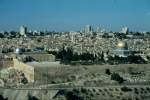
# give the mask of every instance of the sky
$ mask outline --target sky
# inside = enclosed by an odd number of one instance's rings
[[[150,31],[150,0],[0,0],[0,31],[8,31],[15,30],[17,31],[21,25],[23,25],[27,26],[29,30],[39,30],[60,31],[78,31],[86,25],[92,25],[95,29],[95,27],[100,26],[100,27],[110,31],[120,31],[122,27],[128,26],[131,31]]]

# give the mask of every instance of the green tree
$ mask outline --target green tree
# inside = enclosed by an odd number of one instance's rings
[[[113,73],[111,76],[111,80],[114,80],[121,84],[122,82],[123,84],[124,80],[118,73]]]

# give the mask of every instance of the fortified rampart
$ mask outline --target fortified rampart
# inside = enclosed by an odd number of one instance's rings
[[[14,64],[13,59],[11,58],[7,58],[3,59],[0,59],[0,70],[6,68],[12,67]]]
[[[13,60],[14,64],[14,68],[19,70],[23,71],[25,75],[28,80],[28,82],[32,82],[30,83],[34,82],[34,67],[33,67],[22,62],[17,59],[14,58]]]

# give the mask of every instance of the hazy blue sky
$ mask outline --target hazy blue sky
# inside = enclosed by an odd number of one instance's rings
[[[128,26],[131,30],[136,31],[150,31],[150,0],[0,0],[0,30],[19,30],[20,25],[27,25],[29,29],[34,30],[41,30],[48,29],[46,30],[67,31],[75,31],[79,30],[87,24],[93,25],[95,27],[98,25],[109,30],[118,31],[120,31],[121,26]]]

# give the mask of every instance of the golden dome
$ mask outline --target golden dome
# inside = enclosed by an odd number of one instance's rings
[[[121,41],[120,40],[117,44],[117,48],[125,48],[126,46],[125,42]]]

